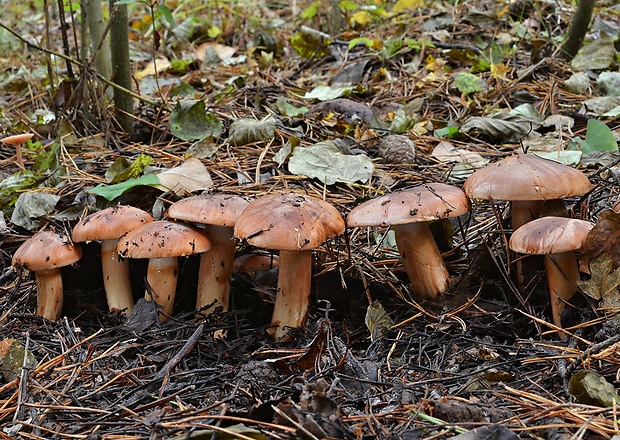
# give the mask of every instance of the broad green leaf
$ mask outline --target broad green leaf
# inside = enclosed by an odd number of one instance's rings
[[[376,40],[371,39],[366,37],[361,37],[350,40],[348,46],[349,51],[359,44],[362,44],[369,48],[375,48],[376,46]]]
[[[274,106],[281,115],[289,117],[295,117],[302,116],[308,112],[308,108],[304,106],[305,107],[296,107],[287,101],[283,99],[278,99]]]
[[[144,154],[140,154],[133,162],[129,161],[127,158],[122,156],[115,160],[113,164],[109,167],[104,176],[107,182],[112,183],[116,183],[128,180],[129,179],[136,178],[142,175],[145,167],[153,163],[153,157]]]
[[[110,201],[123,194],[136,186],[149,186],[156,187],[160,185],[160,181],[157,175],[151,174],[145,175],[138,178],[126,180],[126,181],[111,185],[99,185],[93,188],[88,189],[85,191],[105,198]]]
[[[591,405],[595,405],[601,407],[611,407],[620,404],[620,398],[614,386],[610,383],[601,375],[592,371],[586,370],[582,370],[572,376],[569,382],[569,393],[575,397],[579,403]]]
[[[453,75],[454,85],[460,93],[468,95],[469,94],[481,92],[485,89],[486,83],[483,79],[475,75],[468,73],[457,73]]]
[[[222,122],[212,113],[206,112],[206,105],[204,101],[199,100],[197,101],[179,101],[173,110],[170,115],[170,128],[173,135],[184,141],[189,141],[202,139],[219,136],[222,131]]]
[[[307,8],[302,11],[300,15],[302,19],[306,19],[306,20],[314,18],[318,13],[320,4],[320,1],[316,1],[312,3]]]
[[[175,23],[173,15],[169,8],[162,2],[159,2],[158,7],[159,11],[162,15],[171,28],[175,28]]]
[[[596,119],[590,119],[587,124],[587,128],[585,141],[582,144],[582,151],[585,153],[596,151],[607,151],[612,152],[618,150],[618,146],[613,133],[609,127],[604,123]]]
[[[289,171],[294,174],[300,175],[304,175],[310,178],[316,178],[322,182],[329,185],[339,182],[351,183],[358,181],[365,183],[369,180],[372,175],[374,168],[372,161],[365,155],[361,154],[357,155],[353,155],[343,154],[333,141],[321,142],[309,147],[297,147],[289,159]]]
[[[434,134],[435,136],[436,137],[448,139],[452,139],[458,136],[460,132],[459,131],[458,127],[453,126],[449,126],[447,127],[446,127],[435,130]]]

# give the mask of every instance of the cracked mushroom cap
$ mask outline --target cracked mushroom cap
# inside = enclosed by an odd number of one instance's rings
[[[211,249],[211,242],[197,229],[188,225],[166,221],[154,221],[132,230],[120,237],[117,248],[120,255],[125,258],[165,258],[185,256],[204,252]]]
[[[204,194],[186,198],[171,205],[168,210],[168,216],[177,220],[227,227],[233,227],[238,218],[249,203],[245,198],[236,195],[222,194]]]
[[[587,177],[581,172],[563,164],[528,154],[515,154],[476,171],[464,183],[463,189],[468,196],[473,199],[512,201],[528,201],[557,199],[586,194],[591,188],[591,184]]]
[[[47,270],[60,268],[77,262],[82,256],[81,246],[75,244],[71,244],[67,236],[46,230],[38,232],[20,246],[15,253],[12,260],[13,266],[20,266],[32,271]]]
[[[559,217],[543,217],[532,221],[520,227],[512,234],[509,245],[512,250],[519,253],[540,255],[551,254],[556,254],[576,250],[581,248],[594,224],[590,222],[582,220]]]
[[[248,205],[237,221],[235,227],[235,236],[241,239],[245,239],[248,243],[259,248],[292,251],[310,250],[318,246],[329,238],[343,233],[345,228],[344,220],[337,209],[329,203],[320,199],[300,194],[291,193],[287,194],[271,194],[255,200]]]
[[[73,230],[72,235],[73,242],[85,242],[99,240],[110,240],[117,239],[127,232],[149,222],[153,222],[153,217],[149,214],[141,209],[125,205],[120,205],[107,208],[92,214],[80,221]]]
[[[456,217],[467,213],[470,209],[470,201],[460,188],[450,185],[439,183],[430,183],[372,199],[357,206],[347,215],[347,227],[356,227],[385,226],[434,221],[446,218]]]

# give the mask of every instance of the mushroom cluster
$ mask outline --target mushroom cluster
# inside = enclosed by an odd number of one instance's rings
[[[417,298],[434,300],[449,289],[451,278],[429,227],[431,222],[462,216],[470,211],[470,199],[502,200],[512,203],[512,224],[515,231],[510,239],[510,248],[516,252],[528,254],[544,254],[554,323],[559,327],[562,308],[575,292],[579,275],[573,251],[581,246],[592,227],[592,223],[566,218],[540,217],[544,200],[555,200],[587,193],[591,187],[589,180],[580,172],[555,162],[524,154],[516,154],[473,173],[461,188],[442,183],[427,183],[368,200],[350,211],[345,220],[337,208],[324,200],[299,193],[273,193],[249,201],[239,195],[205,194],[182,199],[169,207],[166,220],[155,221],[150,214],[130,206],[117,206],[104,209],[81,220],[73,230],[72,239],[49,231],[39,232],[21,246],[13,257],[13,264],[36,272],[38,292],[38,314],[49,319],[58,319],[62,306],[62,284],[59,267],[77,262],[81,256],[79,242],[99,241],[105,289],[109,308],[130,314],[134,304],[127,259],[149,259],[144,297],[159,303],[162,321],[172,316],[177,285],[178,257],[200,254],[196,307],[197,318],[217,310],[228,311],[231,271],[258,271],[278,267],[278,281],[270,330],[275,340],[290,339],[290,330],[304,326],[309,309],[312,278],[312,250],[330,238],[344,233],[345,228],[392,227],[402,264]],[[235,260],[235,248],[239,240],[254,248],[279,251],[279,255],[246,254]]]

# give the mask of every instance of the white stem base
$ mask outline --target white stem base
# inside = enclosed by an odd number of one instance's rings
[[[161,322],[165,322],[172,313],[175,299],[178,273],[178,260],[175,256],[171,258],[154,258],[149,260],[147,275],[147,281],[151,289],[154,301],[163,308],[162,312],[164,315],[160,316]],[[145,299],[151,300],[150,294],[146,291]]]
[[[110,311],[119,310],[123,310],[125,315],[129,316],[133,308],[134,304],[132,289],[130,279],[129,264],[129,260],[119,261],[117,247],[118,240],[103,240],[101,244],[101,255],[104,286],[108,304]]]
[[[412,223],[393,226],[396,241],[403,264],[405,270],[413,287],[414,295],[423,299],[436,299],[439,295],[447,290],[449,283],[449,274],[427,223]]]
[[[37,289],[37,315],[41,316],[49,320],[55,321],[60,318],[63,304],[63,287],[61,275],[61,270],[57,268],[58,269],[40,270],[35,273]]]
[[[305,323],[307,316],[311,291],[312,269],[312,250],[305,251],[280,251],[279,260],[279,269],[277,293],[271,322],[274,327],[272,335],[276,341],[286,341],[290,328],[299,328]]]

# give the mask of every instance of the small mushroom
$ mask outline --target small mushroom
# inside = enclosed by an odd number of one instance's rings
[[[581,248],[594,224],[587,221],[558,217],[544,217],[529,222],[518,229],[513,233],[509,243],[510,248],[517,253],[544,255],[544,260],[549,290],[553,322],[557,327],[561,327],[561,315],[565,305],[577,291],[577,283],[579,279],[579,270],[574,251]]]
[[[430,183],[372,199],[354,208],[347,217],[347,227],[392,226],[403,265],[413,287],[414,295],[424,299],[435,299],[449,287],[449,274],[428,225],[432,221],[463,215],[470,210],[470,202],[461,189],[450,185],[439,183]]]
[[[16,149],[16,161],[19,167],[23,169],[25,168],[22,154],[21,145],[29,140],[33,137],[34,133],[25,133],[16,135],[8,136],[2,139],[1,138],[1,142],[7,145],[14,145]]]
[[[279,270],[277,291],[272,318],[273,336],[276,340],[286,340],[291,328],[300,328],[307,318],[311,290],[312,270],[312,250],[329,238],[341,234],[345,230],[344,221],[336,208],[328,202],[306,195],[289,193],[291,194],[271,194],[258,199],[249,204],[238,219],[235,226],[235,236],[258,248],[279,250]]]
[[[118,238],[127,232],[153,220],[152,216],[143,210],[130,206],[121,205],[107,208],[86,217],[77,224],[72,233],[72,240],[76,242],[101,241],[101,254],[103,278],[108,305],[110,310],[124,310],[127,315],[131,313],[134,303],[131,285],[128,261],[119,259],[117,250]]]
[[[235,245],[234,236],[234,226],[236,221],[249,202],[240,196],[221,194],[204,194],[183,199],[171,205],[168,211],[168,216],[174,219],[203,224],[206,234],[214,247],[202,254],[200,263],[196,305],[196,309],[200,310],[209,305],[213,305],[212,311],[220,305],[225,312],[228,308],[230,285],[229,280],[233,265]]]
[[[187,225],[166,221],[153,221],[128,232],[119,238],[117,249],[122,258],[148,258],[147,281],[155,302],[163,308],[162,322],[166,320],[172,313],[175,298],[178,272],[178,257],[191,255],[207,251],[211,248],[211,244],[204,234],[195,228]],[[151,299],[148,290],[145,296],[147,300]]]
[[[22,244],[14,254],[12,261],[13,266],[20,266],[35,273],[37,289],[37,314],[49,320],[58,320],[61,314],[63,302],[63,289],[61,273],[61,268],[77,262],[83,254],[79,245],[70,243],[68,237],[51,231],[40,231]]]
[[[582,172],[557,162],[528,154],[515,154],[476,171],[464,183],[463,190],[472,199],[487,200],[510,201],[512,205],[512,229],[516,230],[527,222],[539,217],[544,201],[582,195],[591,190],[591,184],[586,176]]]

